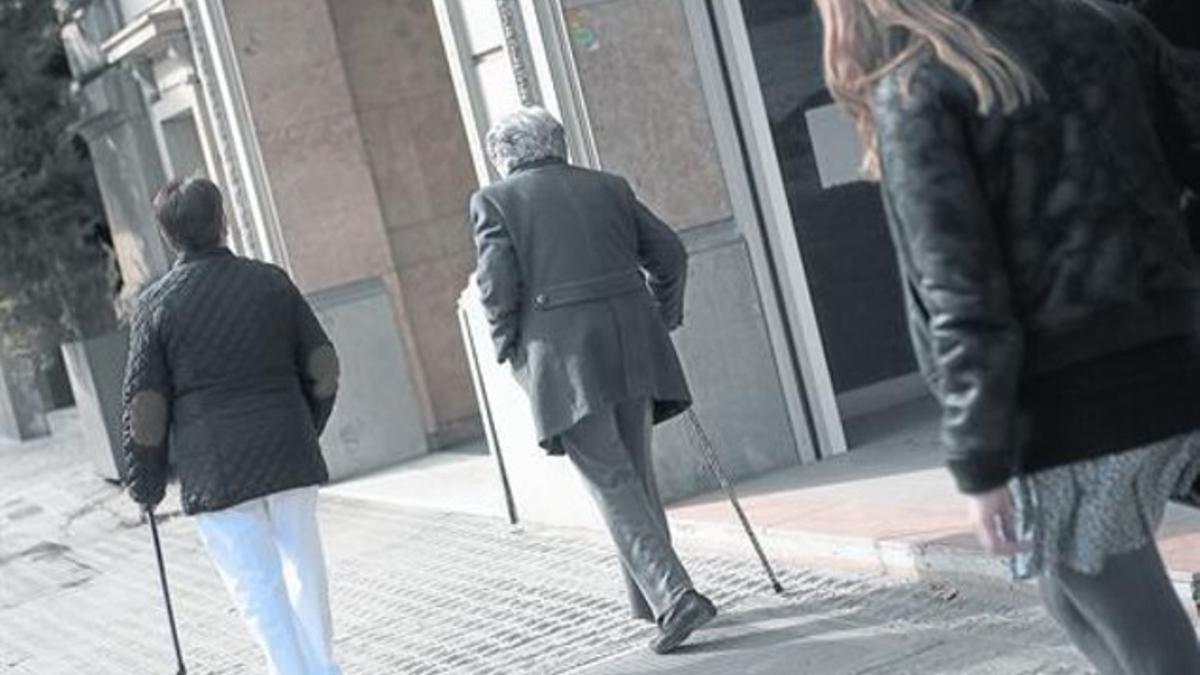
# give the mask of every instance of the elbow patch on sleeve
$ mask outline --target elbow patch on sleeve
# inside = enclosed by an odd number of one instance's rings
[[[151,390],[144,390],[134,395],[129,404],[130,431],[132,438],[137,445],[145,447],[156,447],[162,444],[166,439],[168,423],[168,412],[166,399],[161,393]]]
[[[333,345],[325,344],[316,348],[310,353],[307,363],[307,374],[314,383],[313,393],[320,398],[328,398],[333,396],[337,391],[340,374],[340,365]]]

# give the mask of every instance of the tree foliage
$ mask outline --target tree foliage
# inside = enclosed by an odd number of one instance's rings
[[[97,335],[112,329],[115,323],[112,301],[113,267],[107,250],[97,239],[103,228],[103,207],[84,141],[71,131],[77,115],[71,94],[71,78],[51,0],[0,0],[0,335],[9,354],[46,354],[66,340]]]

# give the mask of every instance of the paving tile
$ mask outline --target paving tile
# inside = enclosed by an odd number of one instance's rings
[[[722,618],[679,655],[658,659],[644,648],[654,628],[627,619],[613,551],[604,533],[591,529],[526,525],[514,529],[497,518],[326,494],[319,513],[330,565],[337,648],[347,674],[440,673],[799,673],[1078,673],[1079,663],[1029,594],[990,587],[953,586],[921,578],[902,580],[814,569],[781,559],[775,560],[787,593],[774,596],[736,528],[726,538],[737,546],[713,546],[704,537],[679,536],[681,554],[697,582],[721,606]],[[148,531],[135,508],[117,488],[98,479],[65,446],[79,441],[69,433],[56,442],[0,448],[0,672],[18,675],[92,675],[172,672],[173,662]],[[192,521],[170,510],[178,498],[172,493],[164,505],[161,531],[184,648],[192,674],[247,675],[263,671],[261,658],[231,606],[196,537]],[[962,543],[955,528],[913,534],[895,514],[882,522],[898,540]],[[870,525],[874,512],[864,503],[823,502],[845,528]],[[1174,544],[1185,544],[1192,531],[1186,518],[1173,520]],[[754,499],[786,513],[790,502],[759,494]],[[709,512],[729,517],[728,505],[710,499]],[[813,510],[804,526],[821,527],[823,511]],[[680,532],[691,530],[675,513]],[[381,483],[361,495],[385,489]]]

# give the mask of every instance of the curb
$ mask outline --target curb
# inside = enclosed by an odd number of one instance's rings
[[[1035,584],[1011,580],[1006,560],[990,556],[978,549],[941,543],[833,535],[827,533],[769,528],[755,528],[760,543],[773,565],[784,563],[820,569],[882,576],[902,580],[915,580],[995,587],[1003,586],[1015,592],[1037,593]],[[735,554],[752,555],[752,549],[744,531],[736,525],[677,519],[672,522],[673,534],[677,537]],[[1193,621],[1200,624],[1200,573],[1172,570],[1168,573],[1176,591]]]

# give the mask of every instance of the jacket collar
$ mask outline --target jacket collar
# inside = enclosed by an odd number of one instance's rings
[[[544,167],[558,165],[565,165],[566,163],[564,159],[556,157],[547,157],[519,164],[510,171],[510,175]]]
[[[184,252],[178,256],[176,264],[185,264],[211,258],[220,258],[233,257],[234,255],[228,247],[222,245],[210,248]]]

